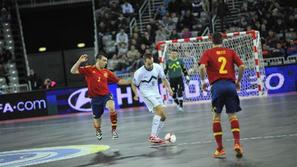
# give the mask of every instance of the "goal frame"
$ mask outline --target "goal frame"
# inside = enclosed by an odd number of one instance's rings
[[[242,35],[251,35],[251,36],[253,40],[253,52],[257,81],[257,85],[258,91],[260,96],[266,95],[266,92],[264,90],[264,85],[261,80],[260,65],[259,55],[262,53],[261,46],[260,34],[259,31],[253,30],[249,30],[251,31],[234,32],[228,33],[222,33],[222,35],[223,39],[230,38]],[[164,65],[165,54],[166,53],[162,51],[166,49],[166,48],[163,49],[162,47],[167,44],[181,43],[194,42],[211,39],[213,37],[210,35],[206,36],[202,36],[187,38],[176,39],[164,41],[160,41],[156,43],[156,48],[158,52],[159,60],[161,65]],[[262,62],[263,64],[263,68],[264,66],[264,62]]]

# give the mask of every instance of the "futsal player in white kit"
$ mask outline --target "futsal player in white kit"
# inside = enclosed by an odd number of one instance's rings
[[[143,100],[147,107],[150,112],[154,113],[152,124],[151,134],[149,137],[149,142],[161,144],[165,143],[165,141],[157,136],[164,125],[164,122],[166,118],[165,106],[162,98],[159,92],[158,83],[158,79],[160,78],[163,84],[172,97],[173,93],[169,83],[167,79],[163,69],[160,65],[153,62],[153,54],[145,54],[143,58],[144,58],[144,65],[137,70],[134,74],[133,82],[132,85],[132,89],[135,95],[133,100],[138,100],[138,96],[137,87],[139,88],[139,92],[142,94]]]

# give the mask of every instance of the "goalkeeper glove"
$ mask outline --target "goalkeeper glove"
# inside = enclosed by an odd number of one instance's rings
[[[187,86],[188,85],[190,81],[190,77],[187,75],[185,76],[186,82]]]

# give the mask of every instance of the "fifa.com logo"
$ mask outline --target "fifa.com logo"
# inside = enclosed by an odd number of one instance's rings
[[[18,102],[14,105],[10,103],[0,103],[0,112],[5,113],[17,111],[23,112],[21,111],[28,111],[42,109],[46,109],[46,101],[44,100],[35,100],[33,101],[22,101]]]

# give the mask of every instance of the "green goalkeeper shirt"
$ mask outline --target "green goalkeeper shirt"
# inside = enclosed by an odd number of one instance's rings
[[[184,66],[184,62],[180,59],[178,59],[178,58],[174,60],[170,59],[167,60],[165,70],[165,74],[169,73],[168,74],[168,77],[171,78],[177,78],[182,76],[182,73],[184,73],[184,75],[188,75],[186,70]]]

